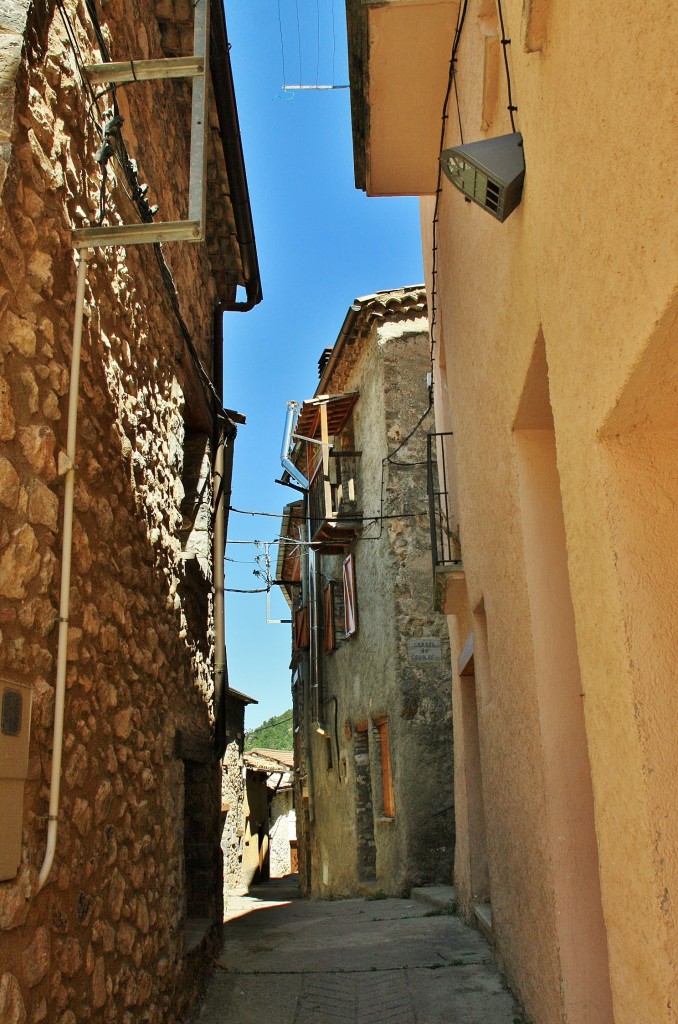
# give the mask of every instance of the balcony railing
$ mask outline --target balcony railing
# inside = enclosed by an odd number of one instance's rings
[[[427,440],[427,484],[433,569],[443,566],[461,566],[461,553],[458,533],[455,529],[456,521],[453,516],[455,510],[451,507],[451,478],[448,471],[447,450],[452,432],[429,433]]]
[[[321,460],[310,482],[309,493],[311,528],[312,539],[320,543],[320,550],[342,550],[350,544],[361,524],[361,516],[358,510],[356,495],[356,470],[360,452],[344,452],[332,450],[329,459],[329,473],[325,475]]]

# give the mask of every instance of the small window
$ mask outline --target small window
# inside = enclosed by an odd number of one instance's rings
[[[329,582],[324,589],[323,596],[323,616],[324,638],[324,649],[325,653],[332,653],[336,646],[335,629],[334,586],[333,582]]]
[[[388,720],[382,719],[374,722],[377,731],[382,780],[382,816],[386,818],[395,818],[395,807],[389,737]]]
[[[353,554],[349,554],[343,563],[344,618],[345,626],[345,634],[348,639],[357,634],[358,625],[355,578],[355,559]]]

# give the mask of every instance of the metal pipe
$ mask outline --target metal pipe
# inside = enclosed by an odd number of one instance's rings
[[[299,403],[290,400],[287,404],[287,411],[282,443],[280,460],[283,468],[303,489],[306,492],[309,486],[309,482],[305,476],[301,473],[291,461],[289,457],[292,443],[292,436],[299,414]]]
[[[316,552],[311,543],[311,530],[310,501],[307,500],[307,535],[308,539],[307,552],[309,591],[308,601],[309,607],[309,630],[310,648],[309,652],[312,725],[319,734],[324,735],[326,731],[325,723],[321,717],[320,686],[319,631],[317,571]]]
[[[311,743],[311,727],[315,728],[317,732],[324,732],[324,726],[320,718],[319,687],[319,639],[316,553],[312,543],[312,529],[309,482],[289,459],[292,442],[292,436],[299,413],[299,403],[290,400],[287,404],[287,412],[281,450],[281,463],[285,471],[300,484],[305,493],[307,534],[306,555],[306,568],[307,566],[305,593],[309,614],[309,637],[310,641],[309,660],[309,700],[305,708],[305,716],[307,727],[307,759],[308,771],[312,774]]]
[[[308,791],[308,813],[310,822],[314,822],[314,772],[312,752],[312,743],[313,731],[311,721],[311,693],[310,658],[303,658],[300,675],[303,689],[303,723],[306,758],[306,775]],[[302,572],[302,601],[308,605],[308,564],[306,556],[306,573]],[[304,545],[306,549],[308,554],[308,545]]]
[[[91,255],[89,249],[80,249],[74,321],[69,392],[67,438],[65,456],[61,452],[59,460],[59,473],[65,476],[59,622],[53,739],[47,842],[43,863],[39,873],[38,891],[44,886],[53,865],[57,836],[63,742],[70,590],[72,559],[73,518],[78,404],[84,300],[88,261]]]
[[[225,528],[223,511],[224,455],[226,442],[225,431],[222,424],[218,433],[212,478],[213,492],[213,576],[214,598],[213,607],[214,621],[214,737],[215,759],[222,759],[225,747],[225,690],[226,668],[224,591]]]
[[[225,585],[225,552],[228,518],[231,496],[234,444],[237,428],[220,408],[220,419],[217,423],[212,483],[213,491],[213,539],[214,689],[213,698],[214,732],[213,757],[216,762],[223,758],[227,746],[226,725],[226,703],[229,686],[226,654],[224,589]],[[214,313],[213,352],[215,385],[220,401],[223,406],[223,304],[219,304]]]

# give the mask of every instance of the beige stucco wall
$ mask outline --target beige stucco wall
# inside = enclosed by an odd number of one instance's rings
[[[357,636],[344,641],[338,628],[338,649],[322,658],[324,709],[327,737],[312,736],[314,818],[309,828],[312,867],[311,892],[324,896],[354,894],[365,882],[394,894],[406,892],[413,883],[451,881],[453,849],[451,702],[445,617],[434,610],[426,493],[426,431],[432,427],[431,412],[394,459],[411,465],[385,465],[383,515],[418,513],[414,518],[394,518],[366,525],[354,547],[359,624]],[[425,317],[374,324],[343,389],[361,393],[353,414],[354,444],[362,453],[357,472],[357,503],[365,515],[381,513],[382,461],[410,431],[430,405],[426,383],[429,343]],[[381,767],[375,719],[388,718],[396,816],[385,819],[381,804]],[[367,827],[373,832],[375,864],[369,879],[360,867],[357,801],[363,804]],[[441,640],[441,661],[416,665],[409,656],[409,639],[434,636]],[[343,555],[321,556],[322,585],[334,578],[340,591]],[[361,759],[371,778],[371,796],[356,786]],[[367,750],[360,750],[356,727],[366,727]]]
[[[37,874],[44,856],[52,744],[63,490],[56,454],[64,447],[76,273],[71,228],[96,215],[100,170],[92,159],[101,139],[89,121],[70,45],[54,3],[31,5],[26,46],[16,44],[24,25],[2,21],[0,36],[0,604],[0,675],[27,684],[34,691],[29,776],[25,791],[21,863],[17,877],[0,883],[0,1018],[9,1021],[176,1021],[190,1011],[195,979],[204,972],[206,946],[191,960],[184,946],[183,925],[188,912],[213,920],[213,941],[221,925],[221,859],[219,847],[219,765],[184,763],[176,751],[177,730],[211,741],[212,652],[209,581],[191,582],[180,544],[184,426],[206,418],[193,371],[151,248],[99,250],[88,270],[82,356],[62,790],[55,864],[45,887],[38,893]],[[175,131],[176,110],[169,92],[160,88],[148,118],[149,94],[145,85],[123,97],[128,145],[153,186],[164,216],[172,220],[187,184],[187,156],[184,135]],[[203,363],[211,371],[211,336],[215,292],[204,247],[174,246],[168,254],[182,310]],[[105,4],[116,55],[161,52],[152,4]],[[82,5],[66,3],[85,60],[98,60],[91,24]],[[108,208],[130,215],[125,199],[113,193]],[[0,18],[17,11],[25,5],[2,4]]]
[[[668,87],[676,25],[669,4],[617,5],[614,12],[581,3],[544,6],[544,48],[528,53],[519,41],[530,34],[520,2],[504,4],[517,125],[524,135],[527,170],[522,204],[502,226],[444,182],[440,208],[438,268],[440,321],[456,453],[462,545],[468,597],[451,632],[458,651],[470,627],[479,638],[478,608],[484,603],[488,657],[476,677],[490,884],[498,953],[529,1014],[540,1024],[556,1021],[664,1022],[674,1019],[676,948],[672,897],[676,884],[675,744],[673,738],[676,613],[670,590],[678,551],[674,515],[677,486],[669,452],[676,449],[676,227],[667,184],[675,179],[676,115]],[[575,834],[569,862],[601,900],[604,934],[581,893],[565,897],[558,815],[565,815],[550,781],[560,746],[574,736],[581,749],[579,781],[591,784],[587,853]],[[465,141],[510,131],[502,76],[496,110],[483,110],[486,38],[497,30],[494,13],[471,2],[459,52],[458,84]],[[561,618],[548,612],[553,559],[564,558]],[[548,387],[538,394],[526,382],[542,338]],[[566,697],[559,674],[561,641],[582,685]],[[422,200],[425,262],[430,279],[432,200]],[[543,528],[549,542],[535,562],[546,493],[552,495],[555,518]],[[457,858],[458,884],[468,910],[472,897],[465,857]],[[531,491],[542,457],[548,466],[542,489]],[[591,950],[597,950],[598,971],[586,978]],[[455,119],[450,119],[447,145],[459,142]],[[552,408],[553,428],[544,421],[544,393]],[[461,726],[459,680],[455,698],[456,730]],[[579,935],[567,936],[566,920],[579,921]],[[555,536],[559,506],[562,510],[562,538]],[[457,757],[464,753],[456,731]],[[568,627],[568,590],[573,613]]]

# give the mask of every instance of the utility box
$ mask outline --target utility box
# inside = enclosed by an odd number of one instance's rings
[[[453,185],[463,193],[469,201],[476,202],[502,223],[520,203],[525,173],[525,165],[522,134],[516,132],[511,134],[467,144],[443,150],[440,160],[443,171]]]
[[[0,880],[13,879],[17,874],[21,858],[24,787],[28,772],[30,729],[32,702],[32,690],[30,686],[0,678],[0,816],[3,824],[0,830]]]

